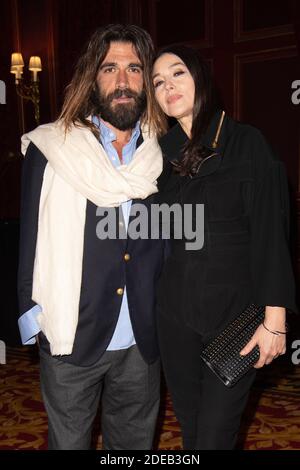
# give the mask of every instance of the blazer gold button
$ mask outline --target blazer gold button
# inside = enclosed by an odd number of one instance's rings
[[[130,254],[126,253],[124,256],[124,260],[127,261],[131,260],[130,259]]]
[[[124,289],[122,288],[118,288],[116,292],[117,292],[118,295],[123,295]]]

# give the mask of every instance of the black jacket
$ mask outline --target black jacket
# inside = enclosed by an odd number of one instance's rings
[[[84,241],[82,279],[78,322],[72,355],[61,356],[61,360],[79,365],[89,365],[98,360],[108,346],[115,330],[121,306],[122,296],[117,293],[118,289],[126,286],[130,316],[136,343],[146,362],[150,363],[157,359],[158,355],[155,321],[155,287],[161,271],[165,243],[161,240],[141,239],[110,239],[100,240],[95,231],[100,219],[96,214],[97,207],[91,201],[87,201]],[[39,202],[44,172],[47,161],[45,157],[35,145],[30,143],[23,165],[20,240],[20,252],[18,282],[19,308],[21,315],[35,305],[31,298],[33,273],[38,225]],[[143,200],[133,200],[132,209],[135,203],[144,204],[149,210],[154,200],[155,194]],[[40,347],[49,353],[49,344],[42,332],[40,338]],[[124,257],[125,253],[131,255],[128,262]],[[141,136],[136,144],[141,144]]]
[[[216,149],[212,144],[215,138],[221,115],[219,110],[213,118],[203,138],[202,142],[213,155],[205,160],[194,177],[182,177],[174,173],[171,161],[175,159],[180,160],[182,147],[187,140],[186,135],[178,123],[160,141],[165,159],[165,167],[159,181],[159,203],[204,204],[204,247],[196,251],[186,251],[185,240],[171,240],[171,253],[165,265],[159,285],[158,302],[162,313],[184,322],[206,338],[221,330],[251,302],[261,305],[280,306],[296,311],[294,279],[288,245],[289,196],[284,166],[273,154],[261,133],[256,128],[236,122],[225,115]]]

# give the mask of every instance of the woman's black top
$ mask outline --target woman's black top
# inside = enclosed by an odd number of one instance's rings
[[[182,177],[174,172],[173,160],[180,160],[182,149],[188,138],[178,123],[160,141],[164,157],[164,169],[159,181],[159,203],[178,204],[204,204],[204,246],[197,250],[186,250],[186,239],[170,239],[170,253],[165,263],[158,287],[158,303],[161,313],[183,322],[207,338],[221,330],[251,302],[266,306],[282,306],[296,312],[295,285],[288,244],[289,234],[289,194],[284,165],[273,153],[260,131],[253,127],[235,121],[225,115],[216,148],[212,145],[220,123],[221,111],[217,111],[201,141],[212,156],[203,161],[196,175]]]

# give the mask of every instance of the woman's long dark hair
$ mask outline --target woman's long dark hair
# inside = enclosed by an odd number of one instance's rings
[[[207,154],[207,149],[202,145],[201,140],[213,116],[218,108],[218,100],[217,93],[210,71],[208,64],[199,55],[197,51],[189,47],[182,45],[175,44],[162,48],[157,54],[156,59],[166,53],[174,54],[182,60],[188,69],[194,81],[195,87],[195,93],[193,113],[193,118],[191,132],[191,137],[183,150],[183,157],[176,167],[177,171],[182,175],[186,175],[191,174]]]

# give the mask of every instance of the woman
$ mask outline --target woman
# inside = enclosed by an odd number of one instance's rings
[[[255,128],[234,121],[217,107],[212,81],[207,68],[196,52],[184,46],[174,45],[163,49],[157,56],[153,70],[153,83],[156,100],[165,115],[177,119],[177,124],[160,140],[166,164],[159,182],[161,203],[177,204],[204,204],[204,246],[198,250],[186,249],[186,239],[170,239],[171,252],[165,264],[158,289],[158,330],[163,366],[177,417],[181,425],[184,449],[234,449],[242,411],[246,404],[248,393],[255,376],[255,369],[271,363],[273,359],[286,352],[286,308],[296,311],[293,276],[288,247],[288,189],[283,164],[275,158],[261,133]],[[260,357],[254,368],[231,389],[226,388],[200,359],[200,351],[207,342],[221,331],[252,302],[265,307],[265,319],[241,354],[248,354],[256,344],[260,348]]]

